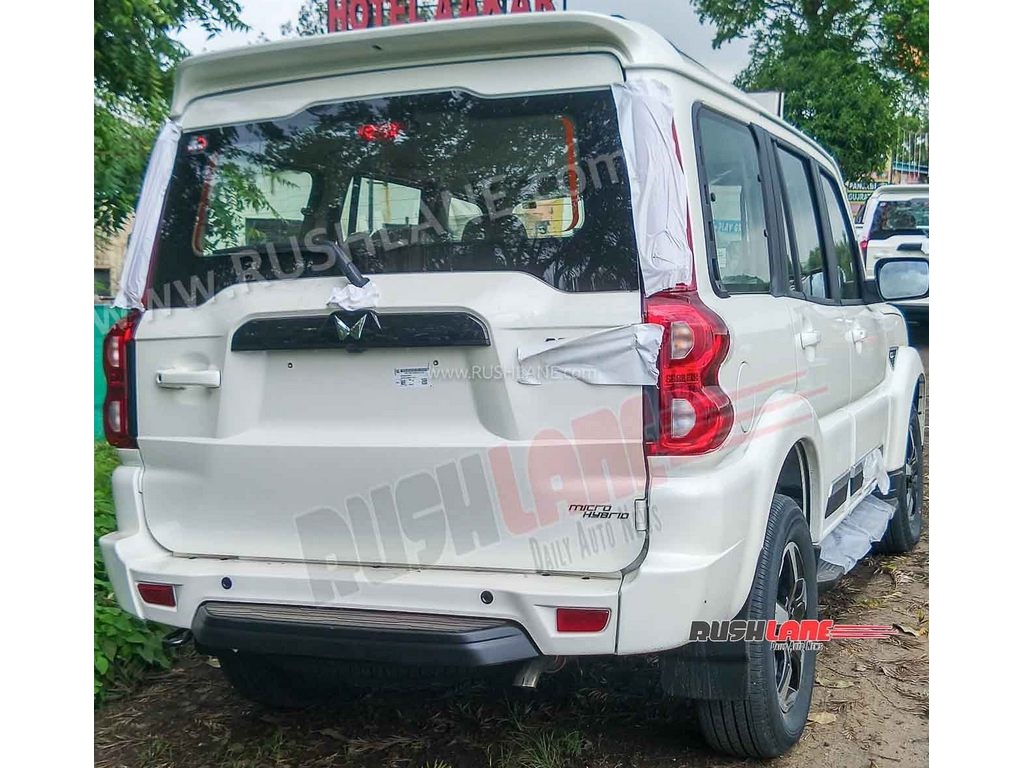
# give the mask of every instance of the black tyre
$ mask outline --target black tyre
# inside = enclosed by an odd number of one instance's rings
[[[746,698],[738,701],[696,701],[700,729],[709,745],[719,751],[737,756],[766,758],[778,756],[793,746],[802,734],[810,707],[814,678],[816,652],[811,650],[775,650],[768,641],[748,644],[748,684]],[[815,557],[807,523],[801,510],[791,498],[776,494],[773,500],[765,538],[748,601],[738,618],[789,620],[816,619],[818,615]]]
[[[921,422],[916,402],[911,409],[907,438],[906,457],[903,471],[894,484],[894,497],[897,507],[882,539],[875,547],[876,551],[885,554],[901,554],[911,551],[920,540],[923,523],[923,494],[924,490],[923,445]]]

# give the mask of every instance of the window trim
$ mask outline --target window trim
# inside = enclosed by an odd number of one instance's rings
[[[803,291],[785,291],[788,296],[820,305],[839,306],[838,291],[838,275],[833,251],[825,232],[827,220],[824,216],[823,204],[818,173],[819,163],[804,151],[778,136],[773,135],[775,168],[783,201],[781,214],[785,222],[789,241],[789,253],[801,285],[803,275],[798,257],[792,243],[792,233],[788,194],[782,175],[781,164],[777,154],[780,149],[788,152],[804,162],[810,175],[809,181],[812,200],[816,210],[816,217],[819,241],[821,245],[823,262],[830,293],[829,297],[818,297],[809,295]]]
[[[774,155],[772,141],[773,135],[761,126],[753,125],[755,137],[757,141],[763,186],[768,197],[765,213],[769,250],[771,296],[784,296],[788,294],[787,276],[785,265],[784,235],[787,231],[780,216],[779,198],[782,190],[775,172]]]
[[[818,162],[812,160],[812,164],[817,168],[816,181],[820,188],[820,201],[824,219],[828,226],[829,235],[825,244],[830,253],[830,259],[835,268],[833,282],[836,298],[836,303],[842,306],[854,306],[866,304],[864,265],[860,254],[854,229],[849,217],[842,216],[844,226],[854,251],[852,260],[859,296],[853,299],[844,299],[841,295],[838,264],[838,256],[831,233],[831,223],[826,202],[826,178],[833,184],[842,208],[849,212],[848,203],[843,192],[843,187],[829,168]]]
[[[709,275],[713,291],[721,298],[730,298],[736,296],[778,296],[778,278],[776,265],[777,237],[773,213],[775,205],[772,195],[771,169],[766,164],[765,144],[763,136],[768,134],[760,127],[708,105],[701,101],[695,101],[692,110],[692,128],[696,149],[698,183],[700,191],[700,205],[704,231],[704,238]],[[714,220],[711,206],[704,154],[704,144],[700,126],[700,118],[704,112],[749,130],[758,158],[758,171],[762,193],[769,268],[769,288],[768,292],[730,293],[722,282],[718,260],[714,229]]]
[[[804,292],[791,290],[790,284],[785,278],[786,271],[790,272],[797,279],[797,284],[801,284],[801,269],[792,238],[792,227],[788,191],[781,170],[781,165],[778,157],[779,143],[773,135],[768,134],[768,148],[767,152],[775,195],[775,219],[779,234],[776,261],[780,275],[778,296],[804,298]]]

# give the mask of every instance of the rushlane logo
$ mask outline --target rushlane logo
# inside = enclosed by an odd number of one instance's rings
[[[842,639],[882,639],[899,633],[893,626],[879,625],[837,625],[831,620],[789,620],[781,622],[774,620],[733,620],[708,622],[696,621],[691,623],[690,642],[771,642],[774,648],[799,644],[808,650],[820,650],[824,642]]]

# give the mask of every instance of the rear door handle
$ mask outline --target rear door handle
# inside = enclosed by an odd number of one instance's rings
[[[815,347],[821,342],[821,333],[815,330],[801,332],[799,336],[801,347],[804,349]]]
[[[860,343],[866,340],[868,334],[865,328],[855,324],[851,330],[851,338],[854,343]]]
[[[156,382],[159,387],[170,389],[180,389],[191,386],[210,388],[219,388],[221,384],[221,372],[215,369],[209,370],[166,369],[156,372]]]

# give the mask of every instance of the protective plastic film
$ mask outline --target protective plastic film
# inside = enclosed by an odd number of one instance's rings
[[[877,497],[870,495],[861,501],[841,524],[822,541],[820,558],[824,561],[842,567],[845,573],[851,570],[857,562],[869,552],[873,543],[881,540],[895,509],[892,505]]]
[[[181,125],[169,120],[164,125],[158,135],[149,159],[139,200],[136,208],[134,224],[127,248],[118,292],[114,302],[114,306],[132,309],[142,309],[150,263],[165,198],[172,172],[177,148],[181,133]]]
[[[597,385],[655,385],[658,379],[657,362],[663,335],[663,327],[657,324],[636,324],[613,328],[570,340],[563,340],[535,347],[518,348],[519,369],[517,379],[522,384],[538,385],[546,381],[570,378]]]
[[[644,290],[647,296],[678,285],[691,283],[693,271],[693,255],[687,240],[687,200],[685,175],[679,160],[674,133],[674,115],[669,88],[658,81],[641,79],[613,87],[622,144],[629,177],[634,221]]]
[[[380,292],[378,286],[371,280],[361,287],[349,283],[342,287],[333,289],[327,301],[327,306],[335,306],[347,311],[353,311],[378,307],[380,299]]]

